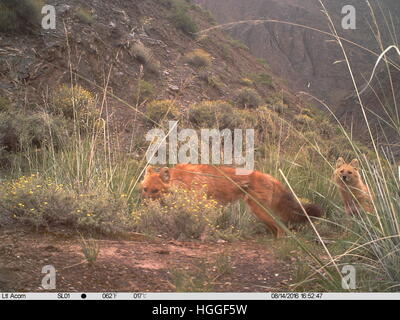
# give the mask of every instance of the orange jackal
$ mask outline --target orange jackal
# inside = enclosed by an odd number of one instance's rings
[[[372,198],[369,190],[362,180],[358,169],[359,167],[359,162],[357,159],[353,159],[348,165],[344,159],[340,157],[336,163],[336,169],[334,170],[333,179],[337,186],[338,186],[341,197],[344,203],[346,215],[358,215],[361,206],[366,212],[372,213],[373,209]]]
[[[242,199],[246,202],[254,214],[272,230],[277,237],[281,237],[285,235],[284,231],[264,209],[271,210],[274,215],[284,224],[293,223],[300,223],[308,221],[301,206],[296,200],[289,190],[284,187],[283,184],[271,176],[257,171],[249,171],[247,175],[237,174],[237,170],[242,170],[231,167],[190,164],[179,164],[172,168],[163,168],[157,173],[152,167],[148,167],[144,179],[141,184],[142,192],[143,197],[147,198],[156,199],[161,198],[163,193],[167,193],[172,186],[188,189],[197,189],[204,188],[208,196],[223,204],[227,204]],[[318,217],[322,215],[322,211],[318,206],[311,204],[304,204],[303,207],[309,216],[314,217]]]

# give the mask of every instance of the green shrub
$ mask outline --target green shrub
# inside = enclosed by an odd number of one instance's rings
[[[44,4],[43,0],[2,0],[2,3],[0,3],[0,32],[13,32],[17,31],[26,32],[31,32],[40,27],[42,17],[41,10]]]
[[[240,80],[240,84],[247,87],[252,87],[254,84],[253,80],[249,78],[243,78]]]
[[[220,100],[216,101],[203,101],[199,103],[193,104],[189,107],[188,114],[189,121],[195,125],[200,128],[216,128],[220,129],[231,128],[236,128],[240,123],[241,119],[235,111],[232,105],[225,101]]]
[[[264,59],[263,58],[260,58],[256,60],[261,64],[262,64],[267,67],[269,66],[268,62]]]
[[[277,101],[272,105],[270,106],[271,108],[272,109],[278,113],[281,114],[285,113],[289,108],[289,106],[282,101]]]
[[[278,113],[283,113],[288,110],[289,107],[288,104],[286,104],[285,100],[287,100],[283,97],[284,96],[277,93],[274,94],[266,98],[267,102],[268,103],[270,108]]]
[[[215,234],[215,220],[223,208],[214,200],[208,199],[203,191],[176,189],[164,197],[162,203],[159,201],[147,201],[142,207],[140,211],[136,213],[135,218],[138,230],[153,235],[160,235],[170,238],[185,240],[192,239],[198,239]]]
[[[159,73],[161,66],[160,62],[155,58],[153,53],[151,49],[146,47],[144,44],[139,41],[132,46],[131,51],[131,52],[136,59],[145,66],[146,69],[152,73],[157,74]]]
[[[67,121],[63,118],[58,116],[51,116],[50,114],[42,112],[34,113],[30,114],[21,112],[9,112],[11,113],[2,112],[0,115],[0,145],[6,152],[16,152],[28,149],[32,147],[40,148],[50,144],[53,146],[57,147],[64,143],[69,135],[69,130]]]
[[[149,123],[154,125],[154,122],[159,124],[163,120],[177,120],[180,116],[180,112],[173,100],[155,100],[146,104],[145,110],[145,114],[147,118],[145,120]]]
[[[144,80],[139,80],[137,85],[135,89],[134,98],[134,100],[140,103],[146,100],[149,100],[153,98],[155,94],[155,88],[152,83],[148,82]]]
[[[85,258],[85,259],[89,265],[93,265],[97,260],[100,250],[100,248],[98,242],[94,239],[86,239],[82,237],[81,237],[80,241],[81,251]]]
[[[48,229],[60,226],[67,227],[73,230],[102,234],[118,234],[129,230],[133,227],[130,213],[125,198],[116,198],[104,192],[100,194],[76,194],[72,192],[63,185],[56,182],[50,179],[46,179],[36,174],[28,176],[23,176],[15,180],[0,183],[0,203],[1,208],[0,217],[0,224],[10,224],[31,226],[37,229],[45,228]]]
[[[306,114],[300,114],[295,116],[295,120],[297,123],[305,125],[306,124],[312,124],[314,121],[311,117]]]
[[[188,120],[198,128],[216,128],[222,130],[222,129],[249,128],[255,128],[258,123],[257,115],[247,110],[242,110],[234,108],[230,103],[222,100],[218,100],[214,101],[204,101],[190,105],[188,112]]]
[[[196,68],[203,68],[207,67],[211,65],[211,55],[202,49],[196,49],[191,52],[187,54],[186,53],[185,59],[188,63]]]
[[[257,91],[251,88],[243,88],[241,89],[240,89],[236,97],[236,101],[239,106],[243,108],[256,108],[260,105],[262,100],[260,95],[259,95]]]
[[[200,6],[201,11],[206,18],[210,24],[210,25],[215,26],[217,25],[217,21],[214,15],[213,15],[211,11],[203,9]]]
[[[221,93],[223,92],[223,87],[224,89],[225,85],[218,76],[212,76],[208,78],[208,81],[207,81],[210,86],[216,89]]]
[[[84,8],[80,7],[76,9],[74,13],[77,18],[83,23],[91,25],[94,21],[94,18],[90,11]]]
[[[145,64],[152,59],[153,54],[152,53],[151,49],[147,48],[142,42],[139,41],[134,43],[131,50],[136,59],[143,64]]]
[[[61,185],[58,185],[51,181],[44,181],[35,174],[28,176],[23,176],[18,179],[0,184],[0,192],[2,207],[0,218],[3,223],[12,223],[33,226],[37,228],[53,225],[53,226],[66,225],[70,226],[76,224],[76,218],[73,213],[77,210],[76,204],[70,196]]]
[[[7,112],[11,110],[11,106],[10,102],[7,98],[0,96],[0,112]]]
[[[273,83],[272,78],[269,74],[264,73],[261,73],[257,74],[252,74],[248,76],[253,80],[253,82],[256,84],[268,86],[272,86]]]
[[[15,31],[19,28],[20,22],[17,16],[16,10],[12,9],[8,7],[4,4],[0,2],[0,31],[2,32],[6,32]]]
[[[95,117],[99,116],[99,112],[96,107],[95,99],[91,93],[80,86],[76,85],[72,87],[68,87],[67,85],[62,85],[53,92],[51,109],[54,113],[59,114],[63,114],[67,118],[72,119],[76,119],[82,122],[85,122],[89,120],[93,120]]]
[[[222,93],[224,87],[226,87],[226,86],[219,76],[215,75],[212,75],[212,73],[208,72],[207,69],[200,69],[198,73],[198,78],[199,78],[204,81],[210,86],[216,89],[220,92]]]
[[[196,37],[196,33],[198,32],[198,28],[196,24],[193,20],[191,16],[186,12],[188,11],[182,8],[175,8],[173,13],[170,18],[173,23],[175,27],[181,30],[186,34],[194,38]]]
[[[229,41],[232,47],[237,48],[241,48],[239,49],[247,50],[248,52],[249,48],[245,43],[240,40],[236,39],[230,39],[230,41]]]

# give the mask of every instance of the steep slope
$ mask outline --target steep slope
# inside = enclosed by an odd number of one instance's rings
[[[275,22],[247,23],[229,26],[229,31],[233,37],[240,39],[246,43],[255,55],[266,60],[275,74],[280,77],[287,80],[293,89],[308,91],[333,105],[337,105],[353,88],[350,76],[346,66],[342,63],[334,63],[343,60],[343,55],[338,45],[332,37],[314,30],[288,24]],[[284,1],[272,0],[250,0],[245,2],[238,0],[217,1],[209,0],[196,0],[200,4],[210,10],[216,17],[219,23],[227,23],[244,20],[261,19],[270,19],[302,25],[330,33],[327,16],[321,11],[322,7],[318,0],[288,0]],[[370,29],[371,18],[369,8],[365,2],[355,1],[324,1],[326,7],[334,22],[340,36],[377,52],[379,48]],[[361,86],[368,74],[362,74],[371,69],[376,57],[357,47],[344,43],[355,75]],[[382,1],[380,4],[384,13],[380,13],[380,8],[375,1],[373,7],[380,22],[383,41],[388,43],[392,40],[385,24],[391,14],[396,27],[400,26],[398,18],[400,7],[396,1]],[[356,30],[345,30],[341,28],[342,6],[352,4],[356,9]]]
[[[308,92],[329,105],[359,139],[370,143],[370,136],[357,99],[354,95],[354,84],[340,47],[332,37],[323,32],[330,33],[330,29],[327,16],[323,11],[319,0],[250,0],[245,2],[238,0],[215,1],[211,0],[196,0],[199,4],[208,9],[217,17],[218,22],[222,24],[245,20],[262,19],[273,19],[281,22],[251,22],[229,25],[225,28],[232,36],[245,42],[255,55],[266,60],[275,75],[286,80],[291,90]],[[370,77],[375,62],[382,49],[398,42],[397,35],[400,29],[400,6],[398,1],[388,0],[384,1],[371,1],[371,8],[366,2],[356,1],[323,1],[335,25],[336,30],[343,39],[343,43],[358,87],[363,88]],[[368,120],[373,128],[379,144],[397,146],[399,137],[393,128],[392,117],[396,112],[389,116],[382,104],[393,109],[396,104],[393,98],[399,90],[399,57],[391,52],[388,56],[398,67],[392,69],[393,76],[390,84],[387,71],[382,62],[378,69],[380,76],[363,95],[363,102],[368,110]],[[352,4],[356,9],[356,30],[344,30],[341,26],[342,6]],[[314,100],[309,101],[325,111],[324,106]],[[307,28],[283,22],[287,22],[307,26]],[[397,155],[398,151],[393,150]]]
[[[150,100],[172,99],[186,119],[189,105],[203,100],[224,100],[239,108],[238,94],[242,89],[256,92],[259,105],[266,108],[262,115],[268,117],[282,116],[296,127],[303,129],[310,125],[302,118],[305,111],[311,117],[315,116],[298,97],[287,88],[286,81],[274,76],[268,67],[248,51],[243,44],[230,38],[226,33],[218,30],[208,34],[197,35],[184,28],[196,27],[198,31],[210,28],[213,24],[212,18],[198,6],[184,0],[153,0],[100,2],[93,0],[86,2],[75,0],[65,4],[58,4],[55,0],[48,3],[56,4],[57,18],[56,30],[40,30],[35,34],[1,33],[2,62],[0,76],[0,95],[10,100],[16,110],[36,110],[50,107],[53,91],[63,85],[78,84],[97,96],[97,104],[118,134],[122,133],[125,148],[131,147],[131,137],[139,139],[137,154],[143,156],[148,145],[143,137],[148,128],[143,117]],[[188,61],[187,55],[200,48],[210,60],[203,66],[198,66]],[[259,120],[259,114],[253,108],[251,118]],[[261,139],[265,132],[263,128],[259,130]],[[246,99],[253,99],[245,91]],[[138,90],[142,95],[139,100],[137,94]],[[268,130],[272,130],[272,125],[268,124]],[[280,121],[271,120],[274,124]]]
[[[175,26],[172,18],[174,1],[156,1],[149,0],[100,2],[95,0],[86,2],[74,0],[62,5],[57,5],[57,30],[41,31],[39,35],[0,34],[2,57],[0,80],[0,88],[4,96],[9,96],[13,102],[28,96],[30,103],[40,102],[42,92],[48,91],[62,83],[71,83],[71,77],[88,89],[100,92],[106,82],[110,91],[128,103],[135,104],[133,96],[139,77],[155,85],[156,99],[171,98],[177,99],[182,105],[205,99],[224,99],[232,96],[240,86],[240,79],[249,74],[267,73],[267,69],[248,52],[233,45],[231,41],[221,33],[202,39],[195,39]],[[212,66],[201,72],[189,65],[184,55],[198,47],[212,54]],[[209,26],[208,16],[197,7],[188,5],[189,12],[200,29]],[[84,6],[93,21],[86,23],[76,16],[76,9]],[[258,90],[265,96],[274,89],[269,86],[259,85]],[[141,44],[146,49],[144,53],[138,52],[135,44]],[[148,58],[152,63],[143,63]],[[53,5],[57,1],[47,1]],[[148,55],[141,58],[141,54]]]

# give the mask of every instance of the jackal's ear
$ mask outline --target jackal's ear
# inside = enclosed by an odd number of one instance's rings
[[[170,180],[170,171],[168,167],[165,167],[160,170],[160,176],[161,180],[165,183],[168,183]]]
[[[344,159],[341,157],[339,157],[336,162],[336,168],[338,168],[346,163]]]
[[[357,169],[359,168],[359,163],[358,159],[353,159],[350,163],[350,165]]]
[[[149,166],[146,168],[146,172],[145,173],[146,175],[154,173],[153,172],[153,167]]]

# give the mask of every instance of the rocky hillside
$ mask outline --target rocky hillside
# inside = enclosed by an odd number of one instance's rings
[[[275,74],[284,79],[296,90],[306,90],[331,103],[338,104],[344,96],[348,94],[352,87],[351,82],[347,69],[342,63],[334,64],[334,62],[342,60],[343,56],[337,43],[332,41],[332,37],[314,30],[288,24],[275,22],[247,23],[229,26],[228,30],[234,37],[243,40],[255,55],[266,60]],[[325,14],[321,12],[322,8],[318,0],[288,0],[284,1],[272,0],[250,0],[245,3],[239,0],[216,1],[208,0],[196,0],[203,6],[211,11],[216,17],[219,23],[228,23],[237,21],[259,19],[270,19],[303,25],[326,32],[330,32],[327,18]],[[336,25],[339,35],[377,52],[378,46],[368,25],[371,20],[368,5],[359,1],[326,1],[326,7]],[[373,69],[371,65],[376,57],[372,56],[359,48],[348,45],[346,48],[351,59],[352,65],[358,78],[362,83],[361,72],[367,78],[367,72]],[[340,27],[341,9],[344,4],[352,4],[356,7],[357,19],[357,30],[344,30]],[[385,15],[389,16],[389,9],[393,15],[396,26],[400,26],[398,19],[400,8],[396,1],[382,1],[382,9]],[[374,6],[380,22],[384,21],[375,2]],[[390,38],[387,29],[381,35],[390,42]]]
[[[148,81],[153,87],[151,99],[174,98],[184,106],[195,101],[207,99],[231,99],[241,84],[241,79],[253,75],[269,73],[266,67],[233,40],[221,33],[216,33],[209,37],[197,38],[189,31],[185,31],[185,23],[194,25],[198,30],[210,26],[210,17],[198,7],[183,1],[136,0],[132,1],[82,1],[74,0],[67,3],[54,0],[47,3],[56,4],[57,16],[57,30],[41,31],[34,34],[0,33],[1,53],[0,87],[2,95],[15,102],[22,99],[26,104],[41,102],[44,94],[61,84],[71,82],[71,77],[87,89],[100,93],[106,83],[109,91],[130,104],[136,104],[135,93],[139,79]],[[186,55],[196,49],[201,49],[210,54],[210,68],[198,68],[188,62]],[[258,82],[256,88],[264,97],[280,88]],[[179,25],[179,15],[183,9],[192,20]],[[110,100],[111,105],[124,105],[120,102]]]
[[[147,0],[129,1],[115,0],[108,2],[72,0],[67,3],[53,0],[48,2],[55,5],[57,16],[56,30],[44,30],[39,28],[29,31],[17,29],[0,33],[1,50],[0,93],[2,99],[11,102],[15,110],[27,111],[48,108],[52,101],[53,91],[63,85],[78,84],[96,97],[99,107],[115,127],[114,132],[123,133],[122,141],[139,138],[136,154],[143,156],[147,146],[142,136],[147,132],[143,115],[153,111],[148,108],[148,102],[169,99],[178,105],[180,114],[187,120],[189,106],[199,101],[220,100],[228,102],[239,109],[235,117],[245,124],[248,117],[258,120],[259,116],[255,113],[242,116],[240,108],[254,111],[258,105],[267,108],[263,115],[269,117],[269,112],[281,116],[300,129],[309,129],[309,119],[317,117],[299,97],[291,92],[284,79],[277,77],[265,62],[255,57],[241,41],[235,40],[226,33],[219,30],[204,34],[199,32],[215,25],[213,17],[199,6],[185,0]],[[2,140],[8,150],[18,149],[16,138],[11,138],[13,146]],[[159,119],[164,117],[156,104],[153,109]],[[332,132],[324,137],[330,137],[333,130],[330,126],[321,131]],[[265,132],[263,128],[259,130],[261,138]],[[138,126],[142,129],[139,135],[136,130]],[[128,142],[124,145],[131,148],[132,143]],[[207,127],[216,125],[202,123]],[[268,131],[273,127],[269,124]]]
[[[245,2],[238,0],[215,1],[211,0],[196,0],[199,4],[213,13],[220,24],[231,23],[237,21],[260,19],[269,19],[278,20],[282,22],[253,22],[234,24],[224,27],[235,38],[242,40],[256,56],[265,60],[275,75],[285,80],[294,91],[306,91],[326,102],[344,119],[358,120],[356,126],[360,137],[365,137],[365,122],[361,117],[359,106],[356,100],[349,98],[354,92],[354,86],[346,65],[343,61],[343,54],[337,42],[322,32],[330,32],[327,18],[318,0],[249,0]],[[366,2],[356,1],[323,1],[335,25],[340,36],[377,53],[381,52],[375,36],[371,30],[377,31],[370,10]],[[385,0],[387,1],[370,1],[379,29],[379,34],[384,48],[397,41],[396,35],[400,29],[400,7],[398,1]],[[369,78],[377,56],[361,48],[344,41],[345,48],[351,64],[358,86],[363,87]],[[345,30],[341,28],[341,9],[346,4],[352,4],[356,7],[357,21],[356,30]],[[381,105],[376,103],[377,98],[371,90],[364,98],[366,107],[371,110],[370,117],[375,127],[380,127],[382,124],[374,114],[385,115]],[[380,92],[380,96],[393,97],[390,85],[385,92]],[[398,92],[400,83],[396,82],[397,76],[395,76],[393,87]],[[300,24],[314,29],[304,28],[283,22]],[[399,61],[395,55],[390,55],[395,61]],[[388,127],[383,123],[383,128]]]

